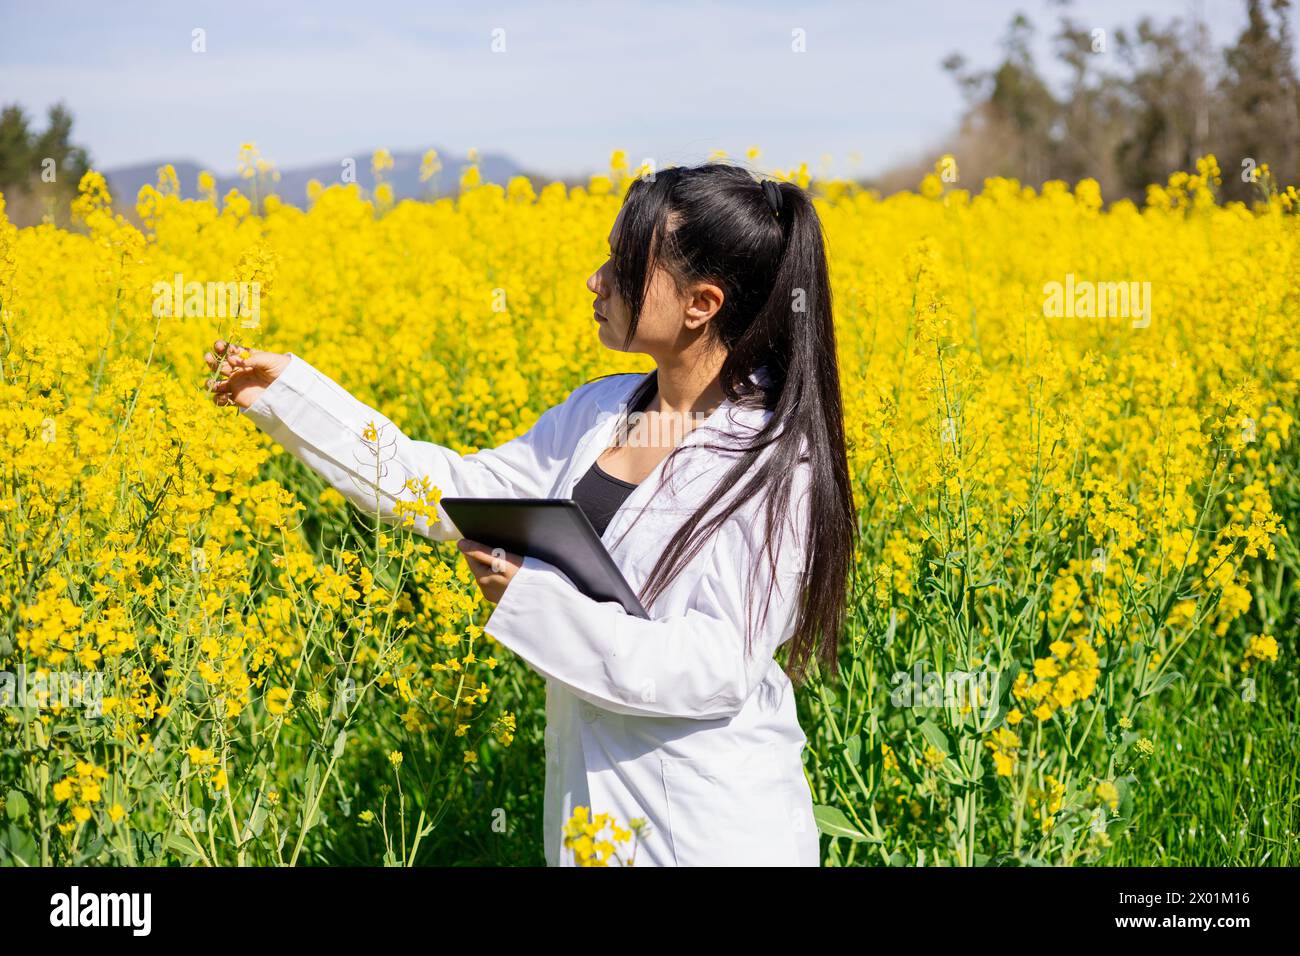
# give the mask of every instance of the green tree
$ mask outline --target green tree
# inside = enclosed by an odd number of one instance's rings
[[[0,114],[0,192],[9,193],[16,187],[26,187],[32,166],[30,161],[32,137],[27,117],[21,107],[16,104],[4,107]]]
[[[958,53],[944,61],[944,68],[954,75],[966,98],[969,109],[963,124],[963,136],[969,146],[975,141],[999,144],[1000,159],[994,160],[1001,174],[1037,182],[1047,177],[1051,164],[1051,131],[1060,107],[1035,65],[1030,47],[1034,27],[1025,16],[1018,14],[1012,19],[1003,41],[1004,56],[1001,63],[990,71],[971,71]],[[973,165],[975,171],[981,170],[985,163],[977,160]]]
[[[1066,79],[1055,92],[1039,75],[1029,49],[1034,27],[1022,13],[1013,17],[1005,38],[1003,59],[993,70],[970,70],[961,54],[950,55],[943,66],[955,77],[967,105],[960,131],[947,146],[974,184],[992,175],[1010,176],[1035,185],[1052,178],[1073,183],[1087,176],[1098,180],[1107,199],[1127,197],[1141,202],[1148,184],[1162,183],[1173,170],[1192,168],[1197,157],[1213,152],[1221,162],[1224,199],[1252,199],[1257,190],[1240,174],[1266,162],[1281,184],[1300,184],[1300,89],[1289,22],[1290,0],[1246,0],[1247,25],[1234,44],[1223,50],[1219,70],[1211,51],[1208,32],[1201,20],[1176,18],[1160,25],[1145,17],[1132,30],[1116,29],[1109,35],[1097,28],[1085,28],[1063,15],[1054,38],[1056,58],[1066,67]]]
[[[1216,137],[1225,195],[1232,198],[1246,198],[1254,191],[1242,178],[1242,170],[1265,162],[1283,184],[1300,184],[1300,85],[1294,63],[1294,50],[1288,22],[1289,0],[1273,0],[1271,16],[1261,0],[1247,0],[1248,23],[1234,45],[1224,51],[1225,70],[1218,88],[1219,133]]]
[[[1121,28],[1114,36],[1121,61],[1129,70],[1123,86],[1129,104],[1126,133],[1117,145],[1115,157],[1123,192],[1136,199],[1143,197],[1147,184],[1164,182],[1171,171],[1192,168],[1198,156],[1210,151],[1207,141],[1209,82],[1200,53],[1198,37],[1203,36],[1204,26],[1174,21],[1163,27],[1143,18],[1132,35]]]
[[[69,204],[76,195],[78,184],[91,165],[87,150],[72,143],[73,116],[61,102],[49,108],[46,129],[38,133],[33,130],[25,111],[17,104],[5,106],[0,112],[0,192],[5,195],[8,218],[21,225],[31,224],[48,215],[59,221],[65,220]]]

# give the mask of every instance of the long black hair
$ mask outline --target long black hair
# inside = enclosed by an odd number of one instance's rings
[[[793,182],[778,182],[777,213],[757,180],[746,169],[720,162],[690,167],[671,167],[633,182],[626,193],[612,260],[615,287],[631,313],[625,348],[631,345],[655,268],[663,267],[681,291],[701,280],[720,286],[725,301],[708,324],[709,335],[726,351],[719,378],[726,397],[738,406],[772,409],[772,416],[737,453],[725,476],[664,549],[642,591],[643,602],[650,603],[701,549],[706,540],[745,503],[756,498],[766,501],[765,552],[774,571],[776,543],[789,513],[793,474],[801,460],[812,466],[803,593],[786,669],[797,684],[814,655],[834,678],[857,531],[846,449],[829,276],[821,224],[809,194]],[[636,390],[626,409],[642,409],[657,387],[653,374]]]

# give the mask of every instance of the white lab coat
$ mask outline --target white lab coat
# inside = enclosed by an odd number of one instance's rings
[[[756,596],[774,582],[762,549],[762,502],[750,502],[725,523],[650,607],[650,621],[629,615],[615,602],[598,602],[580,593],[557,567],[527,556],[486,623],[486,631],[546,678],[544,845],[549,865],[572,865],[572,855],[562,846],[562,829],[576,805],[612,815],[623,827],[634,817],[647,818],[651,832],[637,850],[636,865],[819,865],[819,841],[800,755],[806,739],[798,723],[792,684],[772,655],[792,635],[801,591],[807,480],[806,463],[795,477],[788,533],[777,552],[776,584],[763,628],[753,628],[752,657],[744,654],[746,599],[746,582],[757,567]],[[544,413],[527,433],[493,449],[463,456],[436,444],[414,440],[297,355],[244,414],[356,504],[375,511],[374,465],[361,434],[374,421],[391,458],[380,484],[380,513],[390,518],[407,479],[427,477],[445,496],[570,497],[574,486],[613,438],[616,419],[644,375],[623,374],[590,381]],[[726,472],[725,453],[692,446],[678,455],[662,488],[663,464],[633,491],[608,525],[602,539],[633,590],[639,590],[670,537]],[[772,414],[724,402],[705,425],[742,437]],[[441,541],[462,537],[441,508],[436,523],[417,517],[416,531]],[[685,435],[686,447],[719,437],[698,427]]]

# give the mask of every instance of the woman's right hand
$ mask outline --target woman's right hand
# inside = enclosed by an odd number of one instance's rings
[[[208,382],[209,390],[213,392],[213,400],[218,406],[234,405],[245,409],[251,406],[268,386],[276,379],[292,359],[292,355],[250,349],[218,339],[214,344],[213,350],[205,354],[204,360],[215,374]]]

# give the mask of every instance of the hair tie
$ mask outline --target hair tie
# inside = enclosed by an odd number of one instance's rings
[[[775,215],[779,216],[783,207],[784,197],[777,181],[769,179],[765,179],[760,182],[765,199]]]

